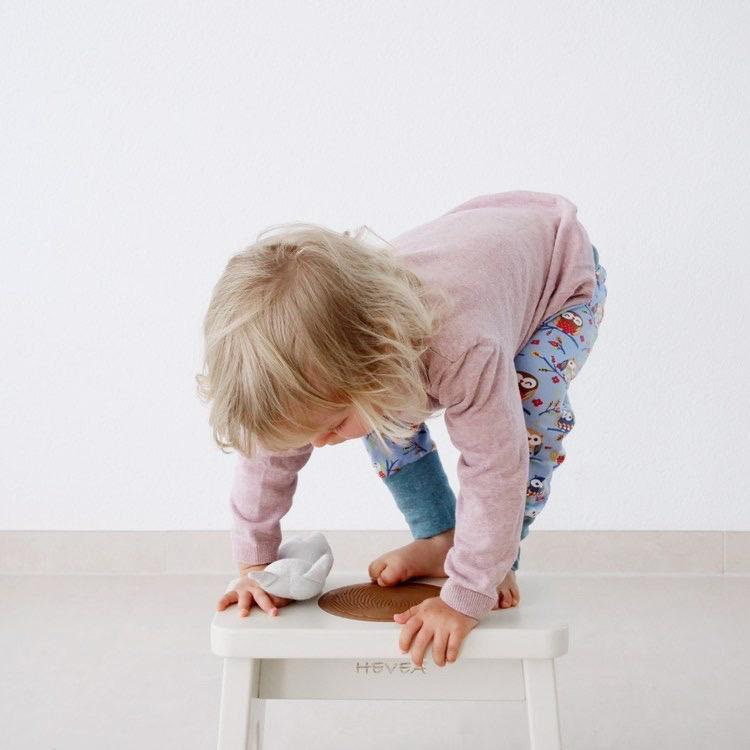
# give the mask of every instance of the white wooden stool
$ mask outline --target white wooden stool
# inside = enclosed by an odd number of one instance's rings
[[[215,613],[211,626],[211,651],[224,659],[218,740],[218,750],[261,750],[265,701],[289,699],[385,699],[526,701],[531,750],[557,750],[561,749],[554,659],[568,651],[568,625],[546,621],[541,613],[525,612],[523,602],[514,608],[493,610],[473,629],[462,643],[457,661],[439,668],[432,660],[431,645],[427,648],[421,669],[413,664],[410,654],[402,655],[397,644],[402,624],[353,620],[329,614],[317,605],[317,597],[280,608],[278,616],[272,617],[253,604],[249,617],[240,618],[236,605]],[[326,580],[325,591],[352,584],[370,582],[365,571],[332,571]],[[442,586],[446,578],[421,578],[413,580]]]

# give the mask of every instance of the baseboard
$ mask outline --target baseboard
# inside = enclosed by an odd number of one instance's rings
[[[533,530],[522,542],[518,574],[569,575],[750,575],[750,531],[555,531]],[[0,574],[84,574],[103,575],[174,574],[226,574],[234,571],[228,531],[0,531]],[[335,567],[366,569],[370,561],[381,554],[412,541],[408,530],[323,530],[334,552]],[[283,538],[304,534],[306,530],[283,530]]]

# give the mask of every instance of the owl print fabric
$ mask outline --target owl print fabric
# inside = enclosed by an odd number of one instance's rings
[[[600,265],[598,251],[594,246],[594,256],[596,263],[596,288],[591,300],[559,312],[542,322],[526,345],[519,351],[514,360],[526,425],[529,454],[529,474],[521,539],[527,536],[530,524],[544,507],[549,497],[553,471],[564,462],[566,455],[564,437],[570,433],[575,424],[575,417],[568,391],[570,384],[587,360],[597,338],[607,296],[605,268]],[[512,568],[518,570],[518,556]]]
[[[553,472],[566,458],[564,439],[575,426],[575,417],[568,393],[569,386],[587,360],[597,338],[607,296],[605,268],[600,264],[598,249],[593,247],[596,276],[596,288],[590,301],[564,309],[543,321],[514,359],[527,433],[529,456],[529,472],[521,540],[527,536],[530,525],[545,506],[549,496]],[[405,447],[386,439],[393,453],[387,455],[371,433],[363,438],[375,470],[387,482],[405,466],[438,451],[425,423],[414,425],[414,436]],[[444,509],[424,508],[427,514],[439,511],[444,529],[446,518],[454,520],[455,498],[450,491],[423,496],[424,503],[444,503]],[[399,479],[399,494],[409,492],[403,483],[411,476],[424,485],[425,479],[416,472],[405,472]],[[432,533],[421,527],[411,529],[415,538],[422,538]],[[424,464],[435,467],[431,471],[443,473],[438,459]],[[512,569],[517,571],[520,555],[520,539],[519,552]],[[420,495],[415,486],[414,497]]]
[[[372,433],[368,433],[363,439],[371,458],[372,463],[380,477],[385,479],[400,471],[404,466],[421,458],[426,454],[436,450],[436,445],[432,439],[426,424],[422,423],[410,425],[416,431],[405,446],[400,446],[389,438],[384,436],[385,443],[392,448],[393,454],[389,455],[384,452],[381,446]]]

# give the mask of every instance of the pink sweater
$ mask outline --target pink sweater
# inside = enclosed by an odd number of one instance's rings
[[[448,552],[444,566],[447,577],[439,595],[449,606],[479,620],[497,605],[497,585],[510,570],[518,550],[525,506],[529,464],[527,433],[513,359],[543,320],[565,308],[591,299],[596,285],[591,241],[576,216],[577,207],[563,196],[524,190],[478,196],[392,240],[400,259],[427,283],[446,287],[456,303],[452,314],[433,338],[425,355],[428,394],[436,411],[442,408],[449,437],[460,453],[457,470],[460,487],[457,494],[454,545]],[[299,471],[314,450],[311,445],[274,454],[261,451],[252,459],[239,455],[231,496],[233,553],[235,561],[251,564],[274,561],[281,539],[280,520],[290,509]]]

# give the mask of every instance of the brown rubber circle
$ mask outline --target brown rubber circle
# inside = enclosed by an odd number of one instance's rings
[[[440,587],[432,584],[409,582],[403,582],[393,586],[383,587],[374,582],[355,584],[333,589],[323,594],[318,600],[318,604],[325,612],[348,619],[387,622],[393,622],[393,615],[404,611],[428,598],[439,596]]]

